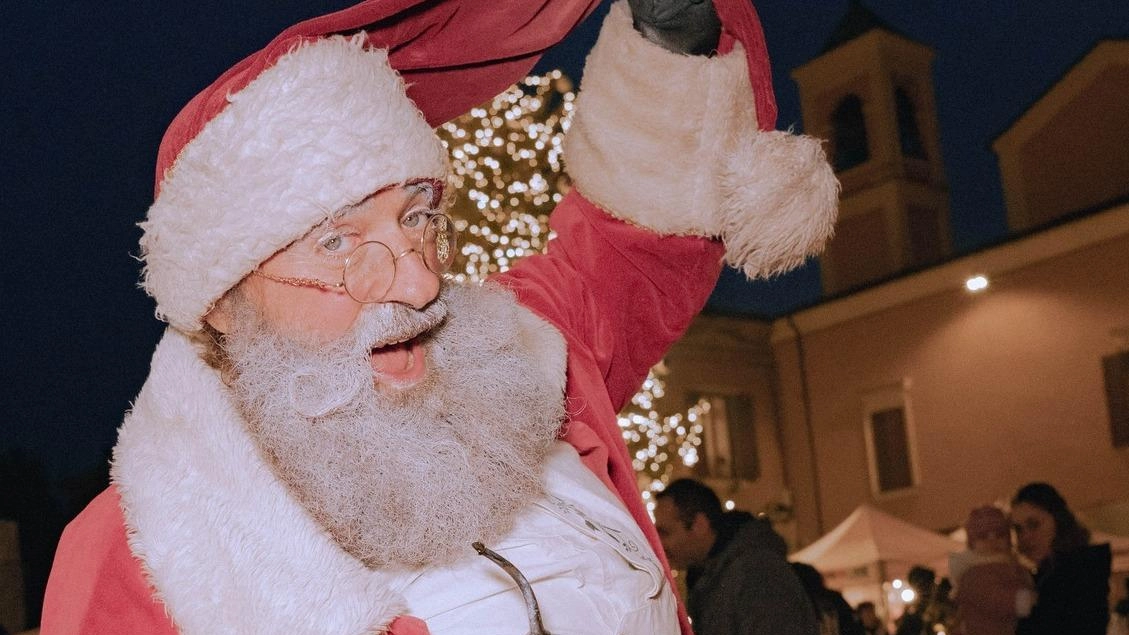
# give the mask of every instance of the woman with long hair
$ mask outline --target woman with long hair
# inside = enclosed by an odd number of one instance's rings
[[[1027,618],[1020,620],[1017,635],[1105,635],[1109,617],[1108,595],[1111,566],[1111,552],[1108,544],[1089,545],[1090,531],[1080,524],[1058,491],[1048,483],[1034,482],[1021,487],[1011,501],[1011,521],[1016,533],[1018,550],[1035,565],[1036,604]]]

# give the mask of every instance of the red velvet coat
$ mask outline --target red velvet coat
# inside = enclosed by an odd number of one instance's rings
[[[615,415],[637,390],[649,369],[688,326],[711,292],[724,259],[752,276],[768,276],[791,268],[819,250],[829,235],[836,215],[837,184],[817,140],[760,130],[744,49],[707,59],[675,55],[645,41],[633,29],[627,8],[622,3],[612,7],[599,42],[589,58],[577,110],[563,150],[575,190],[560,203],[550,222],[558,235],[546,254],[527,258],[496,280],[513,290],[524,307],[554,327],[564,342],[568,419],[562,433],[588,468],[622,500],[662,560],[663,551],[641,500]],[[352,610],[349,624],[380,631],[397,612],[370,612],[373,595],[382,595],[377,579],[329,543],[295,543],[315,568],[333,560],[332,587],[294,586],[304,572],[286,558],[262,557],[251,575],[226,574],[248,551],[273,553],[295,525],[309,527],[312,521],[293,506],[267,504],[266,523],[228,528],[235,497],[211,496],[206,489],[189,490],[185,483],[196,481],[240,493],[252,487],[224,476],[223,468],[243,463],[252,450],[233,453],[222,435],[208,450],[228,463],[198,465],[186,459],[180,447],[141,443],[128,417],[115,450],[115,485],[97,499],[65,530],[43,604],[42,635],[177,632],[165,609],[174,596],[203,613],[224,611],[249,624],[278,608],[294,611],[293,603],[309,603],[332,618]],[[191,417],[210,412],[231,417],[219,378],[202,366],[179,334],[170,330],[154,356],[154,369],[130,416],[188,411],[188,421],[173,420],[186,447],[195,442]],[[201,591],[187,593],[174,583],[150,585],[171,566],[179,576],[206,576],[222,590],[191,580]],[[147,470],[122,465],[117,450],[132,443],[133,451],[153,454],[141,467],[168,471],[171,478],[149,477]],[[153,543],[152,534],[180,524],[195,527],[179,541]],[[397,635],[425,633],[426,625],[402,615],[390,625]],[[257,487],[286,502],[280,485],[258,471]],[[235,540],[211,553],[203,535]],[[141,496],[163,512],[146,516],[136,499]],[[247,627],[240,631],[282,632],[287,629]],[[244,548],[245,535],[253,535],[259,548]],[[136,530],[141,519],[149,523],[146,537]],[[176,381],[183,371],[196,383]],[[683,614],[682,632],[691,633]]]
[[[721,243],[692,237],[662,237],[609,217],[575,192],[562,202],[551,220],[558,235],[547,256],[530,257],[498,279],[516,292],[521,302],[563,332],[568,346],[567,395],[571,413],[562,437],[577,449],[585,465],[621,497],[662,559],[663,550],[639,497],[632,465],[620,437],[616,415],[663,352],[682,332],[707,299],[719,272],[722,252]],[[113,486],[96,499],[64,532],[45,600],[42,632],[46,635],[66,633],[103,634],[177,632],[145,576],[141,562],[130,552],[117,490]],[[391,632],[401,635],[427,632],[422,622],[406,616],[393,623]]]

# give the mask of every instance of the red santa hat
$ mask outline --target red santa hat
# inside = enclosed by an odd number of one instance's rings
[[[492,97],[526,74],[544,50],[558,42],[595,7],[599,0],[523,0],[517,3],[488,0],[369,0],[344,10],[300,23],[236,65],[188,103],[169,126],[158,152],[155,199],[142,226],[143,287],[157,301],[157,316],[184,331],[195,331],[214,303],[259,264],[338,208],[358,201],[385,186],[420,177],[443,178],[447,171],[446,153],[431,129]],[[766,51],[757,16],[748,0],[714,0],[724,28],[720,51],[725,53],[742,43],[756,109],[743,118],[755,129],[768,130],[774,127],[776,112]],[[779,248],[765,249],[773,231],[746,238],[746,222],[721,220],[741,227],[735,231],[706,226],[699,233],[730,237],[743,255],[730,259],[741,266],[754,251],[760,272],[803,260],[787,235]],[[659,224],[656,230],[682,234],[686,228]],[[758,204],[746,195],[737,207]]]
[[[447,172],[447,155],[432,128],[491,98],[527,73],[545,49],[559,41],[594,8],[598,0],[531,0],[501,3],[490,0],[456,0],[438,3],[421,0],[372,0],[295,25],[228,71],[188,103],[168,128],[158,152],[155,199],[142,226],[141,253],[145,264],[143,287],[156,300],[158,317],[185,331],[198,330],[211,305],[259,264],[338,208],[358,201],[385,186],[420,177],[443,178]]]

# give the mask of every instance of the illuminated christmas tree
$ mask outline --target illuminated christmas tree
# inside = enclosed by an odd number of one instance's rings
[[[666,371],[661,363],[650,370],[639,392],[632,397],[631,404],[618,415],[618,422],[628,447],[643,495],[649,508],[653,508],[652,492],[661,490],[669,480],[674,470],[676,460],[688,467],[694,466],[699,460],[698,449],[702,434],[702,416],[709,411],[709,402],[703,399],[683,412],[662,416],[655,408],[655,402],[664,396],[665,385],[662,378]]]
[[[531,76],[495,97],[491,102],[443,125],[438,131],[451,156],[455,197],[450,213],[460,231],[460,254],[453,267],[456,279],[478,281],[495,272],[503,271],[524,255],[543,251],[550,237],[548,214],[567,190],[567,178],[561,167],[561,142],[575,98],[571,82],[558,71],[542,76]]]
[[[437,131],[450,153],[455,194],[450,213],[460,233],[460,253],[453,268],[456,280],[480,281],[490,273],[504,271],[523,256],[544,250],[550,237],[548,214],[570,186],[561,164],[561,141],[569,123],[575,97],[571,81],[557,70],[542,76],[531,76],[495,97],[490,103],[444,125]],[[644,494],[650,504],[650,492],[660,489],[673,472],[675,459],[690,467],[697,462],[701,433],[701,416],[709,404],[702,401],[685,412],[662,417],[654,406],[664,393],[661,364],[649,373],[647,380],[618,419]]]

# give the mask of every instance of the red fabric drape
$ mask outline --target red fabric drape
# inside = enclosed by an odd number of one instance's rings
[[[388,49],[391,63],[408,83],[408,93],[433,128],[490,99],[526,75],[545,50],[559,42],[595,8],[599,0],[368,0],[342,10],[307,20],[285,30],[264,48],[242,60],[189,102],[167,129],[159,150],[156,171],[157,188],[183,147],[226,106],[228,95],[239,91],[300,41],[337,33],[349,34],[364,31],[372,46]],[[724,28],[721,52],[731,50],[734,39],[744,43],[760,129],[775,127],[776,108],[766,47],[759,20],[750,0],[714,0]]]
[[[343,10],[308,20],[286,29],[264,48],[239,62],[194,98],[179,113],[166,132],[159,149],[156,170],[157,186],[184,146],[227,105],[227,96],[245,88],[253,79],[301,41],[331,34],[366,32],[368,42],[375,47],[388,49],[391,65],[399,71],[408,85],[408,96],[413,99],[431,125],[437,126],[483,103],[526,75],[545,50],[559,42],[594,9],[600,0],[443,0],[368,0]]]

